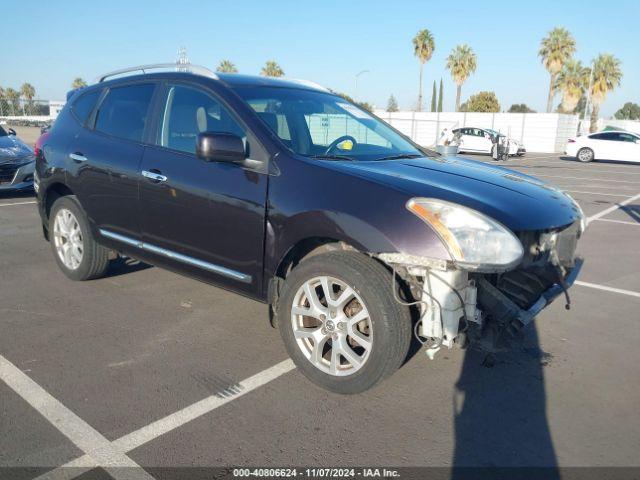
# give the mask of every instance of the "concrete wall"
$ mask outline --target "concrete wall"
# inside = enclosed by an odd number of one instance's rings
[[[434,145],[441,131],[445,128],[473,127],[494,129],[522,142],[528,151],[553,153],[563,151],[568,138],[576,135],[578,126],[578,117],[574,115],[537,113],[530,114],[508,113],[441,112],[396,112],[392,113],[381,110],[376,110],[375,114],[386,121],[421,145],[428,146]]]

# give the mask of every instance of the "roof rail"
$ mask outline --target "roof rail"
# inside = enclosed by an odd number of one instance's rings
[[[202,66],[189,64],[164,63],[160,64],[155,64],[143,65],[121,69],[106,73],[97,77],[94,83],[99,83],[104,82],[107,78],[141,71],[144,75],[150,70],[159,70],[182,71],[217,79],[219,78],[214,72]]]

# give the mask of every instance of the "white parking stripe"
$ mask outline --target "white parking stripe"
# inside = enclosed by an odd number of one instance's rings
[[[576,180],[582,180],[603,182],[618,183],[627,183],[635,185],[640,185],[640,181],[618,180],[607,179],[599,177],[596,178],[592,177],[584,177],[566,176],[556,175],[540,174],[536,173],[535,177],[552,178],[556,178]]]
[[[18,202],[12,203],[0,204],[0,207],[14,206],[18,205],[35,204],[38,202],[36,201],[29,201],[25,202]]]
[[[218,395],[213,395],[128,434],[112,442],[112,448],[121,452],[126,453],[159,437],[240,397],[264,385],[293,370],[295,366],[292,361],[288,359],[242,381],[236,385],[230,386],[228,390]],[[84,455],[37,478],[37,480],[59,480],[71,478],[99,466],[90,455]]]
[[[626,295],[640,298],[640,292],[636,292],[628,290],[620,289],[603,285],[595,284],[587,282],[577,281],[574,284],[582,286],[601,290],[616,293],[622,294]]]
[[[602,211],[587,218],[587,224],[595,220],[603,217],[623,206],[624,206],[640,198],[640,194],[636,195],[637,196],[630,197],[623,201]]]
[[[146,471],[122,452],[116,450],[113,444],[83,420],[67,408],[9,361],[0,355],[0,379],[4,382],[53,425],[75,445],[87,455],[93,462],[102,466],[116,479],[120,478],[153,479]],[[117,467],[129,467],[124,470]]]
[[[615,194],[600,192],[587,191],[575,190],[569,190],[562,188],[561,188],[564,192],[573,193],[577,193],[593,195],[608,196],[622,197],[625,198],[629,196],[625,194]]]
[[[593,221],[608,222],[636,226],[640,226],[640,223],[636,222],[619,220],[612,219],[598,218],[597,218]]]

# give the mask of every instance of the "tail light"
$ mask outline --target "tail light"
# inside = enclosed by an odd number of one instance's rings
[[[577,141],[574,139],[570,138],[567,143],[574,143]]]
[[[44,143],[48,137],[50,132],[46,132],[40,136],[35,143],[34,148],[34,153],[37,158],[42,152],[42,148]]]

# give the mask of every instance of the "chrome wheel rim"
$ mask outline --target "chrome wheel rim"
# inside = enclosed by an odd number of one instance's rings
[[[591,158],[591,154],[589,151],[589,150],[584,149],[580,151],[578,156],[581,161],[589,161]]]
[[[82,261],[84,249],[83,248],[83,238],[81,229],[76,217],[70,210],[63,208],[56,213],[53,230],[54,244],[57,254],[61,261],[68,269],[73,270],[77,269]]]
[[[351,375],[361,369],[369,358],[373,343],[373,332],[371,319],[367,307],[357,293],[343,281],[333,277],[319,276],[306,281],[298,290],[294,297],[291,313],[291,322],[296,343],[306,358],[317,368],[325,373],[335,376],[346,376]]]

